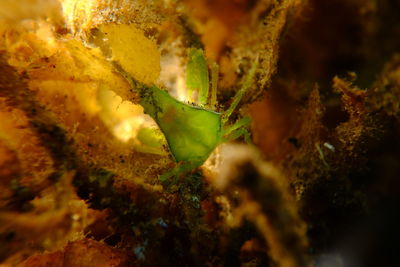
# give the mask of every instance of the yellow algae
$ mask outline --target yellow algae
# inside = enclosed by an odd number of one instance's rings
[[[29,120],[23,111],[7,106],[5,99],[0,97],[0,141],[10,149],[10,150],[15,152],[18,163],[23,171],[19,180],[20,184],[28,185],[32,188],[40,187],[42,185],[53,170],[53,161],[46,149],[42,146],[38,136],[30,127]],[[0,160],[1,162],[2,155],[0,155]]]
[[[104,58],[100,49],[98,48],[90,48],[86,47],[80,42],[76,40],[71,40],[65,43],[65,45],[68,49],[70,55],[73,59],[73,63],[75,67],[72,71],[69,65],[65,65],[65,73],[73,74],[74,80],[81,78],[86,81],[95,81],[100,83],[98,84],[106,84],[115,92],[125,100],[134,98],[134,95],[129,90],[129,86],[125,79],[115,72],[114,73],[112,65]],[[60,58],[61,63],[64,58]]]
[[[122,68],[138,80],[144,83],[150,84],[155,82],[159,76],[160,72],[160,53],[155,42],[145,37],[143,32],[132,25],[123,24],[119,25],[115,24],[107,24],[99,27],[100,30],[104,35],[111,50],[112,56],[112,60],[119,64]]]

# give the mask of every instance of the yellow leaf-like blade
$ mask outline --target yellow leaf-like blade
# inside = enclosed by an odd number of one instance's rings
[[[111,57],[113,61],[119,64],[122,68],[136,79],[147,84],[151,84],[155,82],[159,75],[160,71],[160,54],[155,43],[146,37],[143,32],[132,25],[121,24],[121,25],[114,24],[100,25],[100,30],[104,35],[103,37],[107,40],[106,43],[108,44],[111,51]]]

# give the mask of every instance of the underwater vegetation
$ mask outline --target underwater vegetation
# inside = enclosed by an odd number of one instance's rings
[[[400,266],[399,256],[400,152],[400,38],[399,2],[394,0],[328,0],[237,1],[221,0],[146,1],[72,0],[2,0],[0,4],[0,266],[284,266]]]

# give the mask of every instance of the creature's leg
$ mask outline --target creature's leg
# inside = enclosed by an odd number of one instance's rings
[[[234,131],[240,128],[246,127],[250,125],[251,123],[251,118],[247,116],[245,117],[244,117],[239,120],[232,125],[229,126],[224,129],[224,136],[231,134]]]
[[[163,174],[159,176],[160,181],[164,182],[172,177],[179,177],[180,175],[190,171],[200,166],[199,162],[195,161],[193,162],[181,162],[177,164],[177,166]]]
[[[253,144],[251,138],[250,132],[247,129],[243,128],[239,128],[232,132],[228,135],[223,138],[223,142],[227,142],[235,140],[241,136],[243,135],[246,143],[251,144]]]
[[[229,108],[223,113],[223,118],[222,120],[223,124],[227,122],[229,118],[243,97],[247,89],[250,87],[252,79],[253,79],[258,65],[258,58],[253,64],[249,72],[246,76],[243,85],[235,95],[233,99],[233,101]]]

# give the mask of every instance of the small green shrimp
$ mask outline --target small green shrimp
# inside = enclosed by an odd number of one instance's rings
[[[245,78],[243,85],[234,97],[230,107],[225,111],[221,113],[215,111],[216,99],[216,88],[218,73],[218,68],[215,63],[212,67],[212,82],[211,95],[209,95],[209,76],[208,67],[201,49],[191,49],[189,53],[189,59],[186,72],[186,81],[189,98],[196,90],[198,94],[198,106],[193,105],[179,101],[173,97],[166,91],[154,86],[147,86],[131,80],[138,91],[140,95],[140,105],[144,108],[144,112],[153,118],[166,138],[170,152],[175,160],[178,164],[175,168],[160,176],[160,180],[164,181],[169,178],[194,169],[201,166],[208,158],[218,145],[222,143],[234,140],[243,135],[246,142],[251,142],[250,134],[246,128],[250,125],[251,121],[250,117],[245,117],[230,126],[228,123],[229,118],[238,105],[247,90],[250,86],[252,78],[254,77],[257,64],[253,64],[249,72]]]

